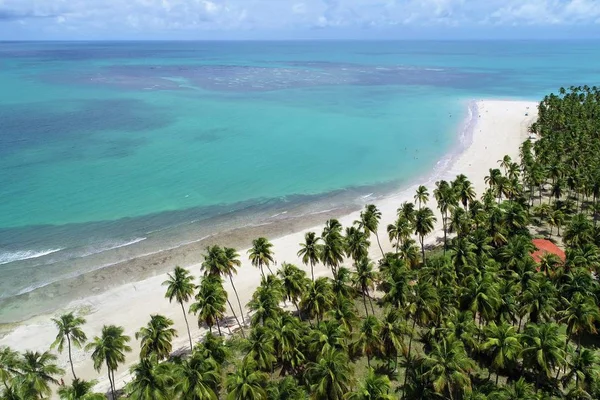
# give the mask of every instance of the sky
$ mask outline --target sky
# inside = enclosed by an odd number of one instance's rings
[[[0,0],[0,40],[140,40],[144,39],[231,40],[327,39],[555,39],[600,38],[600,0]]]

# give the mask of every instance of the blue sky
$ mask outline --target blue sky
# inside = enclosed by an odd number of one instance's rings
[[[63,40],[112,39],[189,39],[193,40],[238,39],[467,39],[502,38],[538,39],[549,38],[600,38],[600,0],[0,0],[0,39],[10,40],[58,39]]]

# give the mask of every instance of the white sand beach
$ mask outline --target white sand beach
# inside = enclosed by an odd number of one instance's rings
[[[477,122],[472,127],[472,135],[468,135],[466,148],[427,182],[420,182],[433,191],[435,181],[441,179],[452,180],[458,174],[464,174],[471,180],[479,196],[485,188],[484,178],[488,173],[489,168],[498,167],[498,160],[508,153],[514,160],[518,158],[520,144],[528,137],[527,129],[537,116],[537,102],[486,100],[476,102]],[[81,311],[87,320],[84,330],[89,338],[99,335],[104,324],[113,324],[125,327],[125,333],[132,337],[132,352],[128,355],[126,364],[117,371],[117,387],[130,380],[128,375],[129,367],[138,360],[138,347],[134,337],[135,332],[147,323],[151,314],[161,314],[173,319],[179,335],[174,344],[174,349],[185,347],[188,342],[184,320],[179,306],[168,302],[164,297],[165,288],[161,285],[167,275],[161,274],[148,279],[123,285],[98,295],[88,297],[71,303],[67,309]],[[32,350],[46,351],[55,338],[56,331],[49,315],[37,317],[20,325],[0,340],[0,346],[9,346],[18,351]],[[392,250],[387,238],[386,226],[395,219],[397,209],[403,201],[413,201],[416,185],[393,196],[374,201],[383,214],[378,233],[385,251]],[[311,271],[302,265],[296,254],[306,231],[321,232],[322,226],[315,227],[276,238],[269,238],[272,242],[278,264],[289,262]],[[246,249],[239,249],[243,264],[235,278],[235,282],[242,304],[246,304],[260,281],[260,272],[247,260]],[[108,386],[105,369],[98,373],[94,370],[89,354],[77,349],[74,353],[75,367],[79,377],[86,379],[99,379],[97,390],[106,390]],[[436,209],[437,224],[435,232],[426,238],[427,243],[434,243],[442,234],[441,217]],[[340,222],[345,226],[351,225],[360,215],[356,212],[340,218]],[[193,336],[197,340],[204,334],[204,330],[197,327],[192,315],[190,321]],[[67,373],[64,379],[68,382],[70,377],[66,352],[58,356]],[[371,249],[374,258],[382,256],[377,246],[374,242]],[[320,264],[315,269],[316,274],[326,275],[328,271]],[[187,265],[194,275],[199,276],[199,265]],[[432,195],[429,205],[434,210],[436,205]],[[232,299],[234,295],[228,282],[225,283]]]

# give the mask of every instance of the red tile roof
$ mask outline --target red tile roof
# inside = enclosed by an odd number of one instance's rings
[[[556,255],[564,262],[566,258],[564,251],[560,249],[560,248],[550,241],[545,239],[533,239],[532,241],[536,249],[532,255],[532,256],[536,262],[539,262],[542,256],[547,253],[551,253]]]

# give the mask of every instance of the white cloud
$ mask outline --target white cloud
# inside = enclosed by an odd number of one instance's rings
[[[438,26],[472,26],[477,25],[510,26],[539,26],[600,24],[600,0],[300,0],[80,0],[0,0],[0,24],[7,21],[44,21],[44,25],[54,24],[63,29],[68,27],[91,28],[109,31],[128,26],[140,31],[173,30],[206,30],[219,31],[247,29],[269,30],[306,29],[313,27],[381,27],[402,25],[419,27]],[[34,23],[27,25],[35,27]]]

